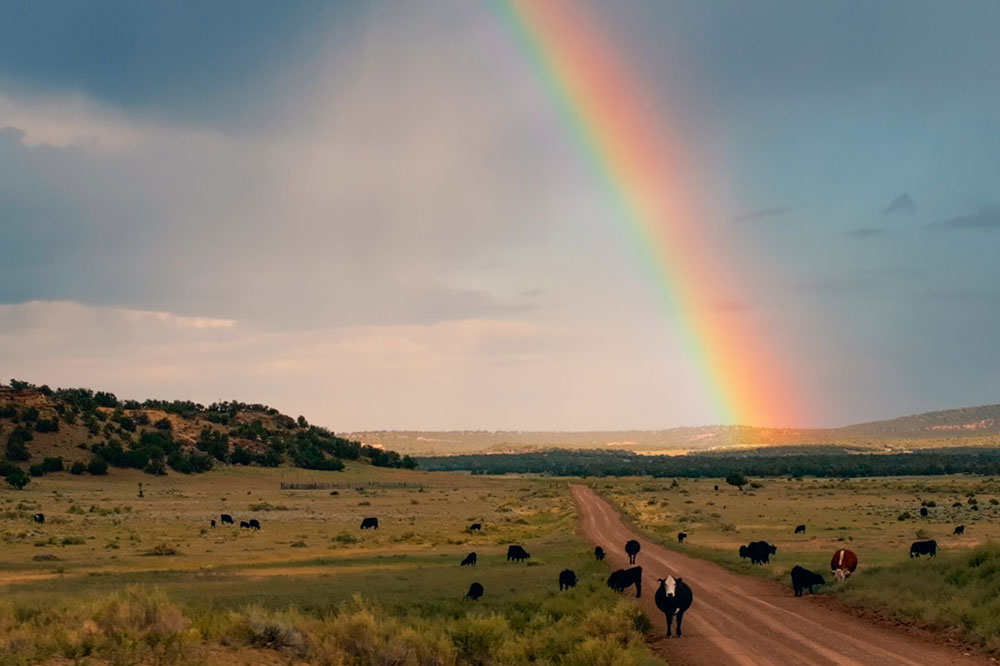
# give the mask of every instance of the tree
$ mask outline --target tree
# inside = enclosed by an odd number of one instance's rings
[[[108,474],[108,463],[103,459],[99,457],[94,457],[87,466],[87,471],[92,475],[98,476]]]
[[[30,477],[19,468],[15,468],[8,473],[5,478],[6,482],[12,487],[18,490],[22,490],[30,481]]]
[[[737,486],[741,492],[743,487],[749,483],[749,479],[744,474],[737,472],[733,472],[725,478],[726,483],[730,485]]]
[[[71,465],[69,470],[71,474],[76,475],[82,475],[87,469],[87,465],[81,461],[76,461]]]

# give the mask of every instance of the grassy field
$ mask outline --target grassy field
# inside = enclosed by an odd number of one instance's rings
[[[789,571],[798,564],[824,575],[829,584],[821,591],[834,594],[846,602],[898,619],[953,631],[989,649],[1000,650],[1000,605],[996,601],[1000,587],[1000,516],[1000,480],[983,477],[943,476],[841,480],[821,479],[760,479],[758,488],[747,487],[741,492],[719,480],[625,478],[591,480],[591,485],[621,508],[633,523],[650,536],[675,549],[716,562],[741,573],[773,578],[790,586]],[[831,555],[839,548],[849,548],[859,556],[859,571],[844,584],[834,584],[829,573]],[[739,545],[763,539],[779,547],[768,565],[754,566],[738,556]],[[940,549],[937,558],[909,559],[909,544],[916,539],[936,539]],[[955,525],[965,524],[965,536],[951,536]],[[677,544],[676,535],[682,530],[690,535],[683,544]],[[806,524],[806,534],[792,534],[798,524]],[[923,504],[929,516],[919,515]]]
[[[542,480],[504,479],[380,469],[356,463],[340,474],[293,469],[225,468],[206,475],[157,477],[124,471],[104,478],[52,474],[23,490],[0,493],[0,582],[5,586],[0,614],[0,663],[261,663],[512,664],[529,662],[558,664],[655,664],[643,641],[649,623],[630,603],[604,588],[606,573],[574,532],[575,519],[565,482]],[[231,513],[236,521],[258,518],[261,531],[209,525],[221,513]],[[569,592],[558,593],[557,575],[565,566],[576,570],[582,583]],[[520,542],[533,555],[528,565],[505,562],[506,545]],[[280,490],[280,483],[337,482],[334,490]],[[473,580],[483,584],[486,595],[475,604],[462,598]],[[474,549],[479,555],[479,566],[459,568],[459,560]],[[381,530],[359,530],[364,516],[378,516]],[[44,525],[32,523],[31,514],[41,511],[47,516]],[[483,523],[483,532],[465,531],[473,521]]]

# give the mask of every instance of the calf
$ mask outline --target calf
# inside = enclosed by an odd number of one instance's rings
[[[482,585],[478,582],[473,582],[470,586],[469,590],[466,595],[466,598],[471,600],[476,601],[483,595],[484,589]]]
[[[530,554],[525,551],[521,545],[510,545],[507,552],[507,561],[513,561],[520,562],[530,558]]]
[[[261,526],[258,520],[256,519],[251,519],[248,523],[248,527],[252,529],[260,530]]]
[[[475,566],[477,563],[477,552],[471,552],[461,561],[460,566]]]
[[[577,583],[577,577],[574,571],[567,569],[565,569],[559,573],[559,587],[560,591],[574,587]]]
[[[856,570],[858,563],[858,559],[855,553],[846,549],[839,549],[834,554],[831,560],[831,570],[835,578],[841,582],[851,575]]]
[[[677,636],[682,637],[681,625],[684,612],[693,604],[693,594],[689,586],[679,579],[668,575],[666,579],[658,579],[659,586],[655,594],[655,601],[657,608],[665,614],[667,629],[667,636],[671,637],[671,626],[675,613],[677,618]]]
[[[600,546],[595,546],[594,553],[596,560],[600,561],[604,559],[605,555],[603,548]]]
[[[223,525],[228,524],[234,524],[234,521],[231,515],[227,514],[221,514],[220,517],[221,522]]]
[[[214,519],[213,518],[210,522],[211,528],[216,528],[216,520]]]
[[[806,526],[803,524],[796,526],[794,532],[796,534],[804,534],[806,530]]]
[[[35,523],[44,524],[45,522],[45,517],[43,513],[37,513],[33,515],[33,519]]]
[[[677,536],[678,543],[683,543],[684,539],[686,539],[688,535],[684,532],[680,532]]]
[[[808,588],[812,595],[814,592],[814,586],[826,584],[823,577],[800,566],[796,565],[791,571],[792,586],[796,597],[801,597],[803,590]]]
[[[937,545],[935,540],[928,540],[924,541],[916,541],[911,544],[910,552],[909,554],[911,558],[917,557],[918,559],[920,555],[926,555],[933,557],[936,555]]]
[[[953,536],[954,535],[964,535],[965,526],[963,525],[959,525],[954,528]]]
[[[360,529],[379,529],[379,522],[377,517],[367,517],[363,519],[361,524]]]
[[[635,564],[636,557],[640,550],[640,545],[638,541],[634,540],[629,540],[625,545],[625,550],[629,557],[629,564]]]
[[[248,529],[250,528],[250,524],[246,521],[240,521],[239,526],[240,528],[244,528]]]
[[[482,527],[480,523],[472,523],[468,528],[468,532],[475,531],[481,531]]]
[[[617,592],[622,592],[631,585],[635,585],[636,591],[636,598],[641,598],[642,572],[642,566],[637,566],[627,569],[620,569],[613,572],[609,577],[607,581],[608,588],[609,587]]]

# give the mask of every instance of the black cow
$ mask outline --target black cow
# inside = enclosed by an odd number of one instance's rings
[[[510,545],[507,552],[507,561],[512,561],[520,562],[530,558],[530,554],[525,551],[521,545]]]
[[[642,566],[637,566],[627,569],[620,569],[613,572],[609,577],[607,581],[608,588],[609,587],[617,592],[622,592],[631,585],[635,585],[636,589],[636,598],[641,598],[642,572]]]
[[[764,541],[753,542],[747,546],[747,552],[752,564],[756,565],[769,563],[770,554],[776,554],[776,546],[770,544]]]
[[[625,550],[629,557],[629,564],[635,564],[636,556],[640,550],[640,545],[638,541],[634,540],[629,540],[625,545]]]
[[[928,515],[928,509],[925,507],[921,507],[919,512],[922,517],[927,517]]]
[[[234,524],[234,521],[231,515],[227,514],[221,514],[220,519],[222,524]]]
[[[677,536],[678,543],[682,543],[687,537],[688,535],[684,532],[680,532]]]
[[[210,520],[211,528],[215,528],[216,526],[216,520],[214,519]]]
[[[600,561],[604,559],[605,553],[601,546],[595,546],[594,553],[596,560]]]
[[[719,491],[719,487],[718,485],[714,485],[714,491],[717,492]]]
[[[795,527],[794,533],[796,534],[800,534],[800,533],[804,534],[806,530],[806,525],[802,524]]]
[[[363,519],[361,524],[360,529],[379,529],[379,523],[377,517],[367,517]]]
[[[244,528],[248,529],[250,528],[250,524],[246,521],[240,521],[239,526],[240,528]]]
[[[484,589],[482,585],[478,582],[473,582],[470,586],[469,590],[465,596],[465,598],[470,599],[474,601],[478,600],[484,593]]]
[[[954,535],[964,535],[965,526],[963,525],[959,525],[954,528],[953,536]]]
[[[480,523],[472,523],[468,528],[468,532],[475,531],[481,531],[482,527]]]
[[[37,513],[33,515],[33,519],[35,523],[44,524],[45,522],[45,517],[43,513]]]
[[[688,585],[679,578],[669,576],[665,579],[658,579],[659,586],[655,594],[655,601],[657,608],[665,614],[667,629],[667,636],[671,637],[671,626],[675,613],[677,618],[677,636],[682,637],[681,625],[684,612],[693,604],[693,593]]]
[[[809,589],[810,593],[814,593],[814,586],[822,585],[826,584],[824,578],[820,575],[804,568],[800,566],[796,565],[791,571],[792,586],[796,597],[801,597],[804,589]]]
[[[739,549],[739,556],[743,559],[749,558],[749,550],[747,545],[741,545]]]
[[[477,563],[477,552],[471,552],[461,561],[460,566],[475,566]]]
[[[927,555],[933,558],[936,554],[937,546],[936,540],[927,540],[925,541],[916,541],[911,544],[910,552],[909,554],[911,558],[918,557],[921,555]]]
[[[260,530],[261,526],[258,520],[256,519],[251,519],[248,523],[248,527],[252,529]]]
[[[577,577],[574,571],[567,569],[565,569],[559,573],[559,585],[560,591],[574,587],[577,583]]]

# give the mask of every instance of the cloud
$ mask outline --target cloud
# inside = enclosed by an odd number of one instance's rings
[[[777,218],[782,216],[787,212],[795,210],[795,207],[786,206],[764,209],[760,209],[737,215],[732,219],[737,222],[763,220]]]
[[[926,228],[946,230],[989,230],[1000,229],[1000,207],[992,206],[987,206],[982,208],[976,213],[962,216],[958,216],[926,225]]]
[[[847,238],[858,239],[867,239],[885,235],[885,230],[874,228],[859,228],[840,233],[840,235]]]
[[[882,211],[882,215],[890,215],[899,213],[906,214],[912,214],[916,213],[918,209],[916,204],[909,194],[904,193],[898,196],[889,203]]]

